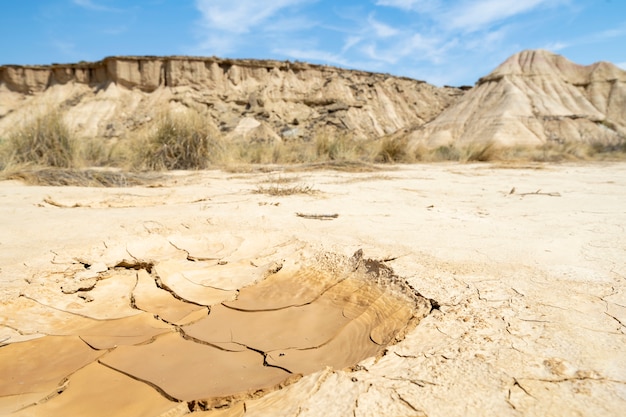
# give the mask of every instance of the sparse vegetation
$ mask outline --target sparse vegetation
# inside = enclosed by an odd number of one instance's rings
[[[383,138],[380,142],[380,146],[377,153],[376,162],[392,163],[397,162],[403,162],[407,163],[414,162],[415,158],[410,156],[407,150],[408,141],[405,139]]]
[[[101,141],[94,139],[75,139],[59,111],[50,111],[23,124],[0,140],[0,178],[18,178],[32,184],[123,186],[144,183],[149,180],[110,170],[78,170],[79,167],[115,167],[137,172],[179,169],[203,169],[217,167],[231,171],[250,172],[252,164],[269,165],[290,165],[292,170],[332,169],[354,172],[376,171],[375,163],[455,162],[524,161],[543,163],[582,160],[624,160],[626,156],[626,137],[618,143],[607,144],[599,140],[586,143],[551,141],[537,147],[525,146],[499,147],[490,142],[459,145],[450,144],[431,148],[421,145],[410,147],[406,138],[388,137],[377,140],[358,140],[346,133],[340,134],[331,129],[323,130],[311,139],[264,142],[225,141],[220,132],[195,111],[163,113],[149,129],[134,137]],[[257,192],[273,195],[308,194],[315,192],[311,187],[300,185],[286,186],[289,177],[276,179],[270,186],[259,187]]]
[[[158,175],[150,172],[142,173],[123,172],[110,170],[85,169],[85,170],[62,168],[27,168],[3,173],[2,178],[20,180],[27,184],[34,185],[57,186],[109,187],[124,187],[142,185],[153,185],[162,178]]]
[[[78,152],[79,158],[82,166],[93,167],[121,167],[129,164],[129,158],[131,153],[127,141],[111,140],[100,140],[92,138],[86,138],[79,141]]]
[[[277,185],[279,185],[293,183],[300,180],[300,178],[296,176],[271,175],[269,178],[261,182]]]
[[[137,142],[134,149],[135,167],[151,170],[204,169],[221,158],[222,149],[216,133],[210,127],[197,113],[191,111],[184,113],[165,113],[158,118],[153,129]]]
[[[497,160],[503,161],[512,160],[517,161],[546,162],[553,163],[573,161],[614,160],[623,160],[626,156],[626,139],[619,143],[611,144],[607,144],[600,142],[583,143],[565,142],[557,142],[551,141],[537,147],[519,146],[503,149],[501,150]]]
[[[434,148],[430,148],[422,146],[417,147],[414,154],[414,160],[425,162],[442,162],[446,161],[465,162],[485,162],[499,160],[504,154],[502,150],[498,148],[491,142],[482,142],[478,143],[472,143],[461,145],[456,145],[452,144],[439,146]]]
[[[317,135],[314,139],[317,161],[326,161],[359,160],[366,159],[364,144],[346,134],[334,135],[329,131],[323,131]]]
[[[258,186],[254,193],[259,194],[265,194],[271,196],[286,196],[298,194],[314,194],[318,192],[311,186],[302,184],[290,185],[286,185],[279,183],[275,183],[268,186]]]
[[[59,112],[55,111],[50,111],[27,122],[9,134],[3,143],[4,169],[9,165],[33,165],[50,167],[67,168],[75,166],[77,155],[76,141]]]

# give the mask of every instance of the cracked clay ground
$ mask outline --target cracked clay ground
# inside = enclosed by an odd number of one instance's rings
[[[156,186],[113,189],[27,186],[15,181],[0,181],[0,415],[31,416],[366,416],[567,415],[621,416],[626,406],[626,164],[497,167],[492,165],[419,165],[362,173],[325,171],[236,174],[214,171],[167,174]],[[284,190],[276,197],[260,192],[272,188]],[[289,195],[289,189],[306,193]]]

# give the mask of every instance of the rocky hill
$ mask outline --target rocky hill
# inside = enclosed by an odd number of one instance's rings
[[[617,144],[626,141],[626,72],[606,61],[582,67],[546,50],[522,51],[508,59],[490,74],[480,79],[473,88],[436,87],[425,82],[401,77],[304,63],[263,60],[236,60],[195,57],[110,57],[98,62],[42,66],[0,66],[0,137],[31,118],[54,109],[60,111],[66,122],[78,137],[110,139],[131,137],[135,132],[153,126],[158,115],[192,110],[197,113],[224,139],[263,142],[309,140],[321,134],[344,135],[357,139],[398,138],[408,141],[410,147],[492,143],[506,146],[574,142]]]
[[[430,122],[413,130],[409,135],[412,145],[425,144],[432,146],[491,142],[502,145],[538,145],[552,141],[559,143],[570,142],[580,142],[610,144],[623,142],[626,137],[626,72],[607,62],[601,62],[586,66],[578,65],[561,56],[542,50],[520,52],[512,56],[490,74],[480,79],[474,88]]]
[[[144,127],[149,126],[156,117],[164,112],[191,109],[199,113],[227,138],[263,141],[286,140],[297,138],[310,139],[322,130],[348,133],[356,138],[376,138],[413,126],[420,126],[432,119],[464,93],[460,88],[439,88],[421,81],[387,75],[310,64],[261,60],[235,60],[189,57],[110,57],[98,62],[43,66],[0,66],[0,136],[37,114],[53,109],[61,111],[65,120],[78,137],[103,138],[123,138]]]

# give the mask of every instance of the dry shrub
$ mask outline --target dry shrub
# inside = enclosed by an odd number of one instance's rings
[[[107,187],[154,186],[161,178],[152,173],[133,173],[110,170],[102,170],[88,169],[84,170],[61,168],[41,168],[35,169],[26,167],[22,169],[15,169],[3,172],[0,178],[10,180],[18,180],[30,185],[59,186]]]
[[[293,171],[329,170],[345,172],[359,173],[366,172],[375,172],[381,170],[382,168],[364,161],[355,161],[343,160],[341,161],[330,161],[316,162],[298,165],[292,168]]]
[[[319,134],[312,140],[296,140],[278,141],[270,143],[256,142],[238,142],[226,145],[224,162],[235,164],[304,164],[320,163],[332,161],[361,161],[367,159],[366,154],[370,151],[365,143],[354,140],[346,135],[333,136],[325,133]]]
[[[482,159],[475,159],[479,161],[504,161],[554,163],[572,161],[617,160],[623,160],[626,155],[626,141],[614,144],[607,144],[603,142],[593,142],[589,143],[579,142],[565,142],[550,141],[538,146],[524,145],[520,145],[508,147],[492,147],[488,149],[485,155],[480,155]],[[487,156],[487,160],[482,158]]]
[[[396,139],[392,138],[383,138],[379,144],[379,148],[376,155],[375,161],[378,162],[388,163],[401,162],[407,163],[416,161],[415,159],[408,151],[408,140],[405,138]]]
[[[65,122],[60,112],[56,111],[49,111],[23,124],[20,128],[8,134],[4,148],[5,158],[5,165],[12,164],[33,164],[39,166],[66,168],[75,166],[77,152],[76,141]]]
[[[235,163],[262,164],[285,164],[300,163],[306,161],[309,154],[304,148],[303,143],[299,141],[266,143],[260,142],[245,142],[239,141],[225,146],[225,157],[223,162]]]
[[[262,181],[263,183],[267,183],[277,185],[292,183],[300,180],[298,176],[285,176],[281,174],[278,175],[270,175],[267,179]]]
[[[363,142],[360,142],[346,134],[338,134],[331,131],[322,131],[314,137],[316,160],[321,161],[328,160],[332,161],[351,160],[361,160],[366,152]]]
[[[531,160],[538,162],[555,162],[579,160],[584,160],[588,159],[588,148],[587,144],[567,142],[555,142],[549,141],[533,150],[535,151],[531,153]]]
[[[575,142],[549,141],[538,147],[528,146],[498,147],[491,142],[480,142],[429,147],[423,144],[409,148],[408,138],[390,136],[379,139],[356,139],[348,133],[328,126],[318,131],[312,139],[297,139],[271,142],[225,141],[211,122],[192,110],[163,113],[150,128],[134,138],[108,139],[81,138],[80,144],[72,135],[59,111],[54,110],[37,117],[0,139],[0,170],[13,173],[33,167],[73,168],[81,166],[131,167],[136,170],[206,169],[211,166],[241,170],[244,165],[256,164],[269,165],[274,164],[295,165],[297,169],[331,169],[359,172],[372,170],[372,163],[403,163],[452,161],[461,162],[512,161],[552,162],[590,160],[622,160],[626,158],[626,137],[614,144],[598,139],[587,143]]]
[[[199,114],[190,111],[182,113],[166,113],[159,116],[154,127],[144,138],[139,140],[135,147],[135,167],[153,170],[198,169],[204,169],[222,158],[222,144],[214,130]]]
[[[129,141],[113,139],[107,139],[81,138],[80,142],[79,151],[80,158],[82,166],[95,167],[122,167],[132,165],[133,153],[134,149],[130,146]]]
[[[9,149],[8,140],[0,137],[0,172],[4,171],[12,164],[11,157],[11,150]]]
[[[277,183],[266,186],[259,186],[254,192],[258,194],[264,194],[272,196],[285,196],[299,194],[308,194],[308,195],[317,193],[317,191],[312,187],[308,185],[298,184],[289,186],[282,184]]]
[[[446,145],[440,146],[434,149],[431,158],[435,161],[459,161],[461,158],[461,154],[459,150],[452,144],[450,145]]]
[[[298,164],[315,162],[317,160],[316,153],[314,146],[310,141],[298,140],[282,142],[277,154],[279,157],[274,161],[277,163]]]
[[[483,162],[503,160],[507,158],[507,150],[497,146],[492,142],[488,141],[486,142],[475,142],[459,145],[451,144],[434,147],[428,147],[424,145],[419,145],[414,148],[412,156],[416,161],[429,162],[444,162],[448,161],[459,162]]]
[[[486,162],[500,159],[503,155],[492,141],[485,142],[471,143],[461,149],[461,161],[470,162]]]
[[[509,149],[508,155],[509,159],[533,161],[534,162],[550,162],[554,163],[558,162],[575,161],[600,160],[617,156],[619,154],[611,150],[605,151],[605,145],[597,143],[566,142],[548,141],[545,143],[536,147],[528,146],[518,146]]]

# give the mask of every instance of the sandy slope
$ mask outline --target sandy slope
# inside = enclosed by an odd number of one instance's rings
[[[82,263],[108,268],[124,259],[158,260],[199,259],[209,253],[226,262],[260,265],[280,262],[288,267],[328,252],[348,257],[361,248],[367,257],[384,260],[417,291],[441,305],[378,359],[365,359],[355,371],[324,369],[282,389],[238,403],[219,414],[209,410],[202,415],[243,415],[301,416],[528,415],[622,415],[626,401],[626,164],[592,164],[506,168],[487,165],[419,165],[368,173],[317,172],[232,174],[215,171],[171,174],[160,187],[116,189],[31,187],[10,181],[0,183],[0,337],[1,351],[46,330],[48,316],[29,323],[16,307],[19,294],[41,293],[52,282],[62,286],[86,271]],[[318,193],[275,197],[253,192],[273,182],[279,187],[310,185]],[[185,404],[170,403],[150,389],[153,409],[145,415],[184,415]],[[98,364],[85,365],[77,362],[75,379],[88,387],[91,374],[112,385],[119,374],[94,371]],[[95,314],[108,315],[111,310],[80,298],[70,292],[56,297],[74,297],[61,311],[84,307]],[[19,398],[0,392],[0,408],[5,411],[38,400],[30,393]],[[98,404],[85,399],[81,415],[96,415]],[[50,408],[72,394],[70,389],[47,402]],[[300,217],[295,214],[339,215],[328,220]],[[132,394],[147,387],[132,380]],[[119,313],[132,319],[135,311]],[[85,350],[85,362],[93,360]]]
[[[525,145],[537,145],[545,143],[589,143],[620,144],[626,134],[626,71],[608,62],[601,62],[586,66],[576,64],[559,55],[543,50],[526,50],[513,55],[488,75],[480,79],[475,86],[457,101],[437,116],[434,120],[419,128],[409,135],[415,144],[424,143],[436,145],[479,143],[493,143],[506,146]]]

